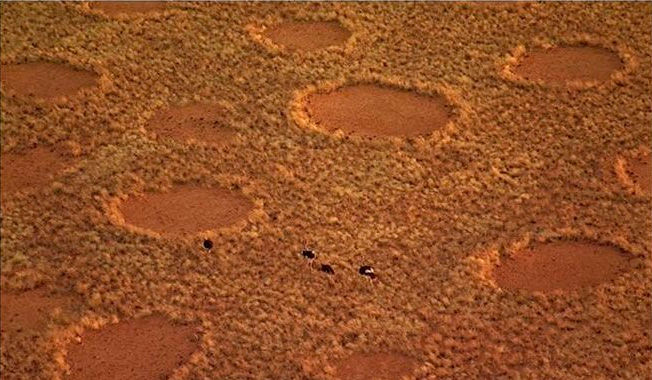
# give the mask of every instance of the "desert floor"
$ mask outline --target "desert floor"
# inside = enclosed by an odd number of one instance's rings
[[[652,138],[652,4],[648,3],[66,3],[2,3],[0,44],[2,180],[1,289],[1,379],[161,379],[646,379],[652,372],[652,195],[650,147]],[[315,259],[304,258],[303,250],[313,250]]]

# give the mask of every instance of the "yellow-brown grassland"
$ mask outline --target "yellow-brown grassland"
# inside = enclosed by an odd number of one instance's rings
[[[5,379],[317,379],[649,379],[652,372],[652,75],[652,3],[642,2],[4,2],[0,3],[1,305],[0,378]]]

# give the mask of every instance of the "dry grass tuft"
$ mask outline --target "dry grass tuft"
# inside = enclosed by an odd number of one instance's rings
[[[636,190],[627,168],[636,151],[651,147],[652,4],[645,3],[590,2],[548,2],[519,5],[427,2],[353,3],[172,3],[161,13],[108,17],[85,3],[3,2],[0,6],[0,63],[54,62],[98,74],[100,84],[54,104],[12,94],[2,86],[0,102],[2,156],[38,147],[64,146],[73,165],[53,175],[40,190],[14,193],[2,206],[0,256],[2,289],[19,292],[40,287],[75,298],[79,314],[55,317],[34,343],[18,340],[1,347],[0,370],[6,379],[61,379],[67,373],[67,349],[85,331],[156,314],[177,322],[201,324],[200,349],[172,374],[172,378],[243,379],[335,379],[338,362],[361,352],[399,352],[415,361],[415,378],[642,378],[651,373],[652,197]],[[373,139],[322,133],[305,114],[305,97],[355,83],[370,83],[447,98],[455,113],[447,125],[427,137]],[[633,269],[584,293],[506,292],[495,285],[490,270],[505,257],[535,243],[571,239],[611,244],[633,254]],[[215,247],[210,255],[200,251],[201,236],[168,239],[123,226],[115,205],[133,195],[161,192],[182,184],[241,191],[255,206],[241,226],[210,231]],[[586,44],[615,51],[625,65],[606,82],[553,86],[520,80],[512,70],[524,54],[538,49]],[[225,146],[166,139],[152,139],[146,126],[159,109],[190,104],[221,104],[220,124],[236,132]],[[344,45],[311,51],[289,51],[264,38],[264,32],[283,22],[337,22],[353,34]],[[306,243],[318,251],[318,262],[334,265],[334,277],[309,269],[298,253]],[[361,264],[374,265],[379,281],[373,286],[356,272]],[[619,179],[614,166],[620,160]]]

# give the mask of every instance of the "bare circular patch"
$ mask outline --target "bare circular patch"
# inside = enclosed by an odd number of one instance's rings
[[[0,299],[0,327],[2,338],[36,332],[46,327],[48,319],[53,313],[54,310],[58,308],[62,310],[71,306],[71,302],[66,298],[49,295],[44,289],[37,289],[19,293],[2,292]]]
[[[139,197],[132,197],[119,205],[119,210],[124,217],[126,223],[163,234],[170,234],[174,235],[191,234],[227,227],[245,219],[253,207],[253,203],[241,193],[224,189],[189,186],[178,186],[167,192],[163,193],[149,194]]]
[[[283,46],[291,50],[298,50],[309,51],[316,50],[332,46],[342,45],[351,37],[351,32],[345,28],[338,22],[288,22],[269,28],[264,31],[263,35],[271,40],[276,44]]]
[[[4,90],[8,90],[18,95],[34,97],[52,101],[64,96],[70,96],[75,94],[82,89],[97,86],[99,77],[98,75],[90,71],[82,70],[63,64],[43,62],[32,62],[30,63],[0,65],[0,81]]]
[[[558,47],[536,50],[526,53],[514,69],[515,74],[527,80],[541,80],[545,82],[558,85],[574,81],[580,81],[584,82],[593,81],[603,82],[609,80],[611,75],[625,66],[616,53],[604,48],[585,46],[577,46],[575,47]]]
[[[435,97],[418,94],[414,92],[383,87],[375,85],[363,84],[344,87],[328,93],[313,93],[306,98],[308,114],[316,124],[330,131],[340,129],[345,132],[367,136],[386,136],[413,137],[421,135],[426,135],[445,126],[450,119],[449,106],[444,98],[440,96]]]
[[[186,142],[190,140],[216,145],[224,144],[235,135],[235,131],[225,126],[222,121],[224,111],[222,107],[218,105],[204,104],[193,104],[184,106],[168,108],[157,113],[148,123],[146,128],[160,136],[170,138],[182,142]]]
[[[44,147],[39,147],[25,152],[17,153],[2,153],[0,161],[0,185],[2,198],[16,191],[41,188],[50,182],[54,175],[61,172],[69,163],[67,159],[55,151]]]
[[[573,290],[597,285],[611,280],[628,269],[630,257],[622,251],[611,246],[582,242],[561,241],[536,245],[534,248],[518,252],[511,258],[503,259],[493,272],[494,278],[500,287],[508,289],[520,289],[531,291]]]
[[[343,380],[393,380],[400,379],[405,376],[409,376],[416,368],[416,360],[400,354],[392,353],[357,353],[338,363],[336,370],[336,376]]]
[[[101,2],[91,2],[90,5],[91,9],[102,10],[106,15],[113,16],[123,15],[140,14],[158,12],[165,10],[167,6],[166,2],[152,1],[103,1]]]
[[[651,154],[648,152],[647,154],[628,159],[626,166],[626,173],[633,183],[639,186],[644,193],[652,194],[652,165]]]
[[[176,368],[188,361],[192,353],[199,348],[198,340],[195,336],[196,328],[188,325],[176,325],[159,315],[145,318],[127,321],[107,326],[99,330],[88,330],[83,333],[80,343],[72,342],[68,348],[67,360],[70,367],[69,379],[140,379],[144,380],[168,378]]]

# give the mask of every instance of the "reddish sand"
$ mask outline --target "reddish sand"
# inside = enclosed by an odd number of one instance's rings
[[[563,84],[569,81],[605,81],[609,79],[611,74],[623,67],[623,63],[617,54],[607,49],[587,46],[585,47],[557,47],[545,50],[537,50],[526,53],[514,70],[517,75],[529,80],[541,80],[553,84]]]
[[[60,172],[68,165],[69,161],[61,155],[50,149],[42,147],[39,147],[25,152],[17,153],[2,153],[0,160],[0,183],[2,198],[16,191],[30,189],[37,189],[42,187],[49,183],[56,174]]]
[[[130,198],[120,205],[120,210],[128,224],[166,234],[191,234],[226,227],[244,219],[253,208],[253,203],[241,193],[219,188],[207,188],[191,186],[177,186],[168,192],[153,194]]]
[[[38,332],[46,327],[49,317],[56,308],[64,309],[70,306],[69,300],[62,297],[50,296],[44,289],[39,289],[18,293],[14,293],[2,292],[0,298],[0,324],[3,338],[14,335],[19,334]]]
[[[651,155],[647,153],[647,155],[628,160],[627,167],[628,171],[627,172],[633,182],[639,186],[645,193],[652,194],[652,164]]]
[[[494,270],[494,276],[499,286],[508,289],[521,289],[531,291],[573,290],[597,285],[611,280],[629,268],[629,257],[623,252],[613,247],[584,242],[561,241],[537,245],[533,249],[517,252],[513,258],[505,258]]]
[[[110,16],[116,16],[122,14],[139,14],[160,11],[164,10],[167,6],[166,2],[151,1],[108,1],[106,2],[91,2],[90,4],[91,8],[103,11],[106,14]]]
[[[3,89],[9,89],[10,91],[23,96],[32,96],[52,101],[62,96],[70,96],[76,94],[80,89],[92,87],[97,85],[98,75],[92,72],[78,69],[63,64],[40,62],[34,62],[32,63],[12,64],[0,66],[0,77]]]
[[[340,129],[345,132],[369,136],[390,136],[411,137],[428,134],[445,126],[449,119],[449,112],[447,102],[441,97],[433,97],[421,95],[412,92],[382,87],[374,85],[355,85],[341,88],[329,93],[316,93],[308,96],[307,103],[308,112],[315,123],[330,131]]]
[[[528,6],[532,4],[532,2],[524,1],[476,1],[472,2],[467,3],[478,6],[504,7],[517,7]]]
[[[355,354],[339,363],[336,370],[336,375],[339,379],[346,380],[398,380],[405,376],[409,376],[416,368],[416,360],[399,354],[389,353],[382,353],[364,354]]]
[[[344,28],[337,22],[288,22],[270,28],[264,31],[263,35],[271,39],[275,44],[283,46],[291,50],[299,50],[310,51],[325,48],[331,46],[342,45],[351,37],[351,32]]]
[[[147,380],[168,378],[176,368],[184,364],[199,347],[198,340],[195,336],[196,329],[192,326],[176,325],[159,315],[146,318],[128,321],[106,326],[99,330],[87,330],[81,337],[81,343],[71,342],[68,348],[67,360],[71,370],[68,379],[114,379]]]
[[[183,142],[192,139],[202,142],[216,145],[225,143],[236,134],[235,132],[224,125],[222,119],[224,110],[219,106],[207,104],[193,104],[184,106],[169,108],[158,113],[147,123],[147,129],[154,132],[160,136],[174,139]]]

